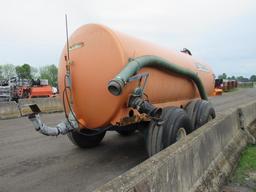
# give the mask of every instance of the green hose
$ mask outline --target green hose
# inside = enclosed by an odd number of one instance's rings
[[[198,89],[200,96],[203,100],[208,100],[207,95],[205,91],[202,83],[200,79],[197,74],[190,70],[167,61],[166,60],[156,56],[142,56],[137,58],[136,58],[129,62],[115,78],[110,81],[108,85],[108,89],[113,95],[117,96],[121,94],[125,85],[130,77],[134,75],[141,69],[145,67],[150,67],[176,74],[182,76],[191,80],[195,83]]]

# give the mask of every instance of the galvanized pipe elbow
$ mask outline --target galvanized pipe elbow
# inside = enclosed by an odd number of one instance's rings
[[[39,114],[34,114],[34,115],[29,117],[29,120],[33,123],[35,130],[39,132],[44,135],[49,136],[57,136],[61,134],[64,135],[76,128],[78,128],[79,127],[69,125],[69,123],[67,122],[63,122],[59,123],[56,127],[50,127],[43,123],[42,122],[40,118]],[[72,123],[71,121],[70,123]]]

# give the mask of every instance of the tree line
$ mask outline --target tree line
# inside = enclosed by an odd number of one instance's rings
[[[222,79],[235,80],[243,82],[247,82],[251,81],[252,82],[256,82],[256,75],[251,75],[250,78],[245,77],[241,76],[230,76],[228,77],[226,73],[224,73],[220,75],[219,74],[218,79]]]
[[[48,79],[48,81],[51,86],[57,87],[57,79],[58,69],[54,64],[45,66],[38,68],[36,68],[28,64],[24,64],[22,65],[16,66],[12,64],[0,64],[0,80],[3,79],[8,79],[12,77],[17,77],[21,79]]]

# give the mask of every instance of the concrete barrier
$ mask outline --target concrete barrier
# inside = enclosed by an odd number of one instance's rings
[[[0,119],[4,119],[15,118],[20,117],[20,112],[18,108],[17,103],[13,101],[8,101],[4,102],[0,102]]]
[[[246,127],[250,125],[252,121],[254,121],[256,119],[255,114],[256,116],[256,102],[252,102],[248,104],[240,107],[238,109],[240,113],[240,116],[242,116],[242,119],[240,120],[244,121],[241,123],[244,123],[244,127]]]
[[[28,106],[30,104],[37,104],[41,110],[43,112],[48,113],[55,112],[59,112],[63,111],[63,106],[61,101],[59,97],[54,97],[52,98],[40,98],[24,99],[20,99],[18,103],[17,105],[17,103],[13,101],[7,102],[0,102],[0,119],[16,118],[21,116],[22,115],[26,115],[32,112]]]
[[[22,115],[25,115],[31,113],[31,111],[29,107],[27,106],[30,104],[37,104],[42,112],[50,113],[51,112],[58,112],[63,111],[63,106],[61,101],[59,97],[54,97],[50,98],[38,98],[24,99],[20,99],[19,102],[19,107]]]
[[[114,192],[118,191],[127,192],[137,192],[141,191],[146,192],[166,192],[172,191],[176,192],[213,191],[219,191],[221,185],[225,183],[228,176],[236,166],[241,152],[251,139],[249,131],[256,130],[255,126],[250,126],[256,117],[256,103],[252,103],[239,107],[239,109],[231,109],[224,113],[217,114],[217,118],[189,135],[182,140],[176,143],[152,157],[148,159],[139,165],[102,186],[94,191],[97,192]]]
[[[238,111],[240,118],[240,125],[242,129],[246,132],[249,138],[249,142],[255,144],[256,144],[256,130],[255,126],[251,126],[252,122],[255,122],[254,124],[256,125],[256,121],[255,123],[256,116],[255,118],[256,110],[256,102],[252,102],[248,104],[249,105],[239,107],[238,110]]]

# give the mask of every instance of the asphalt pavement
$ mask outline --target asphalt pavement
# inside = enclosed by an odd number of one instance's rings
[[[30,122],[25,118],[18,118],[20,119],[0,120],[0,192],[13,192],[17,191],[22,192],[24,191],[29,192],[52,192],[59,191],[63,192],[76,191],[91,191],[97,187],[144,161],[147,157],[142,135],[138,133],[128,137],[123,137],[115,132],[108,132],[100,145],[91,149],[79,149],[70,142],[66,136],[50,137],[44,136],[36,132]],[[256,89],[242,89],[222,95],[224,96],[211,97],[210,100],[218,113],[256,99]],[[48,125],[53,126],[64,118],[64,113],[53,113],[51,114],[43,114],[42,118]]]

